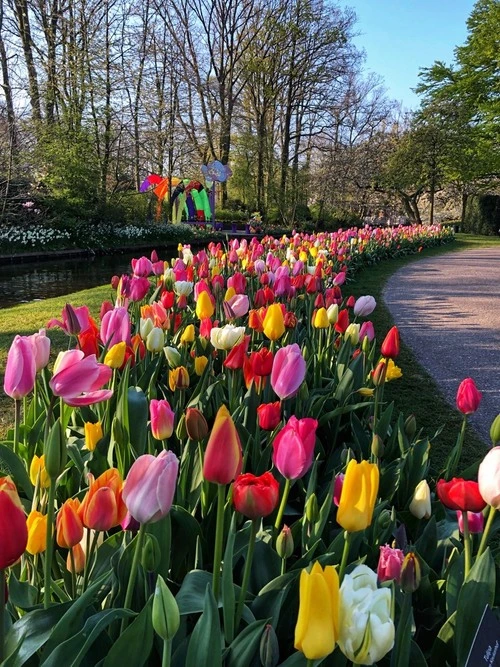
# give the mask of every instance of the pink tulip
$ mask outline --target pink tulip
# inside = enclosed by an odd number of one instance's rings
[[[373,324],[371,321],[364,321],[360,328],[359,335],[359,339],[361,343],[366,336],[371,343],[374,340],[375,332]]]
[[[345,474],[339,473],[335,478],[334,486],[333,499],[334,504],[338,507],[340,502],[340,499],[342,491]]]
[[[170,511],[175,493],[179,462],[174,452],[163,450],[157,457],[147,454],[138,457],[130,469],[124,484],[122,495],[123,500],[131,516],[137,520],[140,524],[153,523],[163,518]]]
[[[227,287],[234,287],[236,294],[244,294],[246,290],[246,280],[244,276],[239,272],[235,272],[227,281]]]
[[[33,346],[36,370],[37,372],[44,368],[49,362],[51,342],[49,338],[46,336],[45,329],[40,329],[38,333],[32,334],[29,338]]]
[[[472,534],[482,533],[484,528],[484,517],[482,512],[467,512],[468,524],[469,532]],[[464,530],[463,513],[460,511],[456,511],[457,516],[459,531],[463,534]]]
[[[385,545],[386,546],[380,546],[380,553],[377,571],[378,578],[380,582],[395,580],[398,584],[400,581],[402,564],[404,559],[404,555],[402,550]]]
[[[248,312],[249,308],[249,299],[247,295],[240,294],[236,294],[229,300],[224,302],[224,306],[228,305],[230,309],[230,319],[244,316]]]
[[[104,345],[107,345],[108,349],[121,342],[125,342],[129,347],[131,344],[131,323],[129,313],[125,307],[117,307],[105,313],[102,318],[100,330],[100,337]]]
[[[148,279],[144,277],[133,277],[130,279],[129,292],[129,298],[133,301],[140,301],[146,296],[148,292],[150,287],[150,283]]]
[[[273,453],[272,457],[274,465],[284,477],[291,480],[300,478],[306,474],[312,464],[318,423],[316,419],[310,418],[297,419],[293,414],[285,426],[278,434],[273,442]]]
[[[66,304],[62,310],[62,320],[53,319],[48,322],[47,328],[60,327],[68,335],[77,335],[87,330],[90,325],[90,314],[87,306],[83,306],[75,308],[68,304]]]
[[[482,395],[478,390],[473,378],[466,378],[461,383],[458,389],[456,399],[456,403],[458,410],[464,414],[464,415],[471,414],[477,411],[482,397]]]
[[[151,260],[144,256],[138,259],[132,259],[131,264],[134,276],[139,277],[146,277],[151,274],[153,269]]]
[[[164,440],[169,438],[173,432],[175,415],[167,400],[160,400],[152,399],[150,402],[150,408],[151,430],[153,437],[159,440]]]
[[[340,272],[335,276],[333,280],[333,284],[336,286],[340,286],[345,283],[346,277],[346,273],[344,272]]]
[[[306,371],[306,364],[298,344],[293,344],[279,349],[275,355],[271,375],[271,384],[273,389],[279,398],[283,400],[296,394],[305,377]]]
[[[36,371],[36,364],[34,348],[33,344],[29,337],[16,335],[12,343],[8,353],[5,371],[4,382],[4,392],[14,400],[18,400],[24,397],[32,391],[35,383]]]
[[[75,407],[92,404],[107,400],[112,396],[112,390],[101,390],[101,387],[111,379],[112,369],[104,364],[98,363],[94,354],[85,357],[82,350],[74,349],[59,353],[54,366],[54,374],[49,384],[54,394],[62,398],[66,404]]]

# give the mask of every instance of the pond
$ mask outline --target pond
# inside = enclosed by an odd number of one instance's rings
[[[134,257],[139,257],[143,254],[150,254],[140,251],[135,253],[58,259],[49,259],[42,261],[20,263],[16,264],[4,263],[0,265],[0,308],[6,308],[22,303],[41,300],[52,297],[59,296],[109,283],[112,276],[130,272],[130,260]]]

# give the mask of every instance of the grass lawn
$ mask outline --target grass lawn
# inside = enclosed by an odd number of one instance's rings
[[[403,371],[403,378],[387,385],[385,395],[386,400],[395,400],[397,407],[406,415],[415,414],[418,426],[427,434],[432,436],[440,425],[446,425],[441,434],[434,440],[431,454],[432,470],[437,475],[448,452],[455,442],[462,416],[446,402],[433,380],[416,361],[409,349],[403,344],[398,363]],[[15,334],[28,335],[46,325],[50,319],[59,315],[64,304],[69,302],[76,306],[87,304],[93,316],[97,318],[102,301],[110,297],[110,289],[108,285],[60,297],[20,305],[12,308],[0,310],[0,375],[3,385],[3,372],[8,349]],[[458,234],[455,243],[423,251],[421,254],[383,262],[358,272],[354,282],[344,287],[344,294],[357,296],[371,294],[377,301],[377,308],[370,318],[381,337],[394,324],[388,310],[382,302],[382,291],[389,276],[401,267],[425,257],[500,244],[500,239]],[[477,457],[478,448],[485,447],[472,430],[468,430],[462,462],[462,467],[472,464]],[[0,439],[5,437],[8,426],[13,423],[13,402],[3,394],[0,398]],[[58,328],[49,332],[55,350],[64,349],[67,345],[67,338]]]

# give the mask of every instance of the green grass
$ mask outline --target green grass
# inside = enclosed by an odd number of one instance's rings
[[[414,413],[418,427],[423,429],[425,435],[433,436],[440,425],[444,426],[442,432],[432,441],[431,458],[431,474],[436,476],[443,468],[447,455],[455,443],[462,421],[462,415],[448,403],[432,378],[420,365],[411,351],[403,342],[397,363],[404,373],[402,378],[387,385],[384,395],[385,400],[390,401],[394,400],[397,408],[406,416]],[[344,294],[358,296],[370,294],[377,300],[377,307],[370,317],[381,342],[387,331],[395,324],[388,309],[383,301],[382,294],[387,280],[395,271],[424,257],[429,257],[483,247],[500,246],[500,238],[457,234],[455,242],[447,245],[425,250],[420,254],[387,261],[362,270],[356,275],[353,283],[344,288]],[[477,451],[484,451],[484,443],[471,428],[468,427],[460,467],[463,470],[477,461]]]

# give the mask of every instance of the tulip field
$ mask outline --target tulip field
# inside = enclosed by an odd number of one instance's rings
[[[384,387],[406,372],[398,366],[399,330],[376,331],[369,317],[377,305],[372,295],[344,298],[342,288],[359,267],[450,241],[453,233],[436,225],[387,229],[366,228],[210,244],[198,253],[181,244],[176,258],[142,257],[132,261],[130,274],[110,277],[113,297],[92,313],[85,303],[69,304],[31,335],[15,335],[7,357],[3,390],[15,403],[15,423],[0,446],[0,663],[3,667],[40,666],[276,667],[367,665],[466,665],[485,607],[495,610],[500,493],[500,414],[491,425],[492,449],[473,469],[463,470],[461,458],[468,415],[480,410],[481,395],[471,377],[457,383],[457,407],[463,416],[463,427],[439,477],[429,478],[430,441],[413,416],[400,413],[397,404],[384,400]],[[67,335],[65,349],[53,350],[45,329],[57,327]]]

